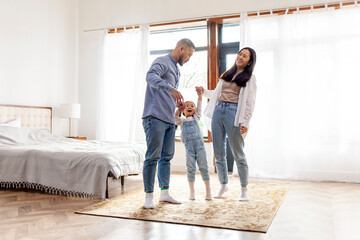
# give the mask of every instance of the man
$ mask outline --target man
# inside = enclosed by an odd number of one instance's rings
[[[167,55],[156,58],[147,73],[146,79],[147,83],[143,116],[143,125],[146,136],[147,148],[143,170],[143,178],[145,193],[146,193],[144,207],[147,208],[155,208],[153,196],[156,168],[158,164],[158,179],[161,192],[159,201],[167,202],[177,204],[181,204],[181,202],[173,198],[169,193],[170,171],[170,160],[173,158],[175,146],[175,119],[174,114],[176,106],[183,101],[183,96],[177,89],[179,84],[180,72],[177,63],[181,66],[189,60],[195,50],[195,47],[192,41],[188,39],[181,39],[176,45],[175,49]]]

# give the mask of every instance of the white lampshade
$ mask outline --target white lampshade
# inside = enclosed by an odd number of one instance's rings
[[[80,118],[81,114],[81,108],[80,104],[68,103],[64,104],[61,104],[60,107],[60,117],[63,118],[75,119]]]

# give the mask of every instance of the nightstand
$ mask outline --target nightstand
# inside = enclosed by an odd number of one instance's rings
[[[87,140],[87,137],[66,137],[69,138],[79,140]]]

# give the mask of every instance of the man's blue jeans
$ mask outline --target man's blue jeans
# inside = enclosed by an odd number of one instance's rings
[[[226,135],[228,136],[229,144],[235,160],[237,165],[241,186],[247,186],[248,182],[248,167],[246,158],[243,150],[244,146],[244,140],[240,132],[240,126],[234,126],[235,117],[237,109],[237,103],[223,102],[219,101],[216,106],[213,114],[212,123],[212,134],[214,154],[216,159],[215,163],[217,170],[219,180],[221,184],[228,184],[228,171],[226,157],[226,149],[225,145],[226,141]]]
[[[170,176],[170,160],[174,157],[175,141],[175,125],[170,123],[165,122],[153,117],[147,117],[143,119],[143,125],[146,137],[147,146],[147,150],[145,156],[145,160],[143,168],[143,176],[144,188],[146,193],[152,193],[154,190],[154,186],[156,170],[158,164],[158,179],[160,188],[169,188]]]

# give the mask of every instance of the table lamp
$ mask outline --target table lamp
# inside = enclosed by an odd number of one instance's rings
[[[61,104],[60,107],[60,117],[63,118],[68,118],[69,120],[69,137],[73,137],[71,135],[71,119],[78,119],[80,118],[81,108],[80,104],[71,103],[67,103],[65,104]]]

